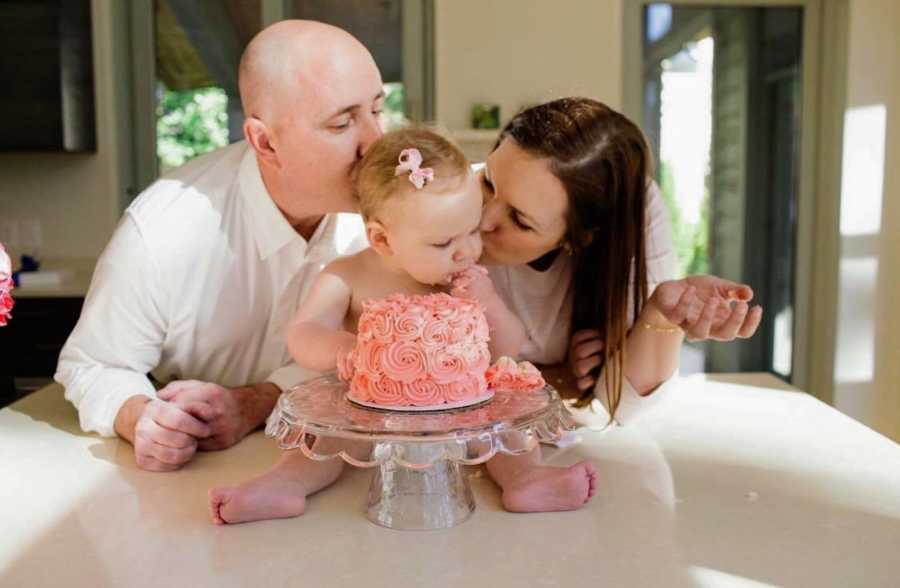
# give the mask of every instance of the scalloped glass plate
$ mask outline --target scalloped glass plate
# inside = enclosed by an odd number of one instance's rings
[[[577,426],[552,386],[529,392],[498,390],[490,401],[476,406],[437,412],[398,412],[368,409],[346,399],[348,386],[333,376],[325,376],[304,383],[284,393],[268,421],[267,434],[276,438],[283,449],[299,448],[311,459],[322,460],[340,457],[352,465],[363,467],[375,467],[391,461],[404,467],[419,469],[429,467],[441,459],[471,465],[483,463],[498,452],[516,455],[530,451],[540,442],[557,442],[565,431],[574,430]]]

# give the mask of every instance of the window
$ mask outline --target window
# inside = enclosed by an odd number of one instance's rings
[[[709,273],[751,284],[766,313],[757,335],[748,341],[724,345],[709,343],[687,346],[682,371],[770,371],[790,380],[793,372],[796,243],[799,196],[803,10],[796,7],[685,7],[664,3],[649,3],[643,8],[641,122],[656,154],[658,183],[670,210],[680,274]]]
[[[311,0],[273,3],[269,0],[205,0],[201,2],[179,2],[172,0],[156,0],[151,3],[136,3],[132,9],[134,51],[136,132],[135,151],[138,159],[135,184],[142,189],[160,175],[202,154],[242,139],[243,120],[237,78],[239,60],[246,45],[262,27],[264,18],[306,18],[330,23],[349,31],[371,50],[385,82],[385,128],[394,128],[429,117],[431,112],[431,58],[432,0],[371,2],[355,0]]]

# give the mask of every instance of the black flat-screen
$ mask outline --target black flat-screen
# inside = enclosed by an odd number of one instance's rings
[[[90,0],[0,0],[0,132],[0,151],[93,151],[96,146],[93,61]]]

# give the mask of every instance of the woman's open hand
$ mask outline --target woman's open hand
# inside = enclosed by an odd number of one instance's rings
[[[762,308],[758,305],[751,307],[749,303],[753,296],[753,291],[749,286],[709,275],[699,275],[660,283],[651,296],[641,315],[646,324],[657,329],[676,326],[681,328],[689,340],[698,341],[703,340],[730,341],[736,338],[749,338],[756,332],[762,317]]]

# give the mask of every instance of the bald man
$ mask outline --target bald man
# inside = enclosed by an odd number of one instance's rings
[[[244,50],[239,73],[245,140],[193,160],[149,187],[129,207],[98,262],[80,319],[63,349],[55,378],[65,387],[66,398],[78,408],[81,428],[107,436],[119,435],[133,444],[137,465],[153,471],[175,470],[189,461],[197,450],[221,450],[234,444],[263,423],[281,390],[316,374],[299,371],[285,348],[284,329],[318,271],[333,259],[365,247],[364,231],[352,198],[350,172],[371,143],[381,135],[379,120],[384,96],[380,74],[369,52],[350,34],[329,25],[307,21],[282,21],[261,31]],[[165,386],[157,391],[148,374]]]

